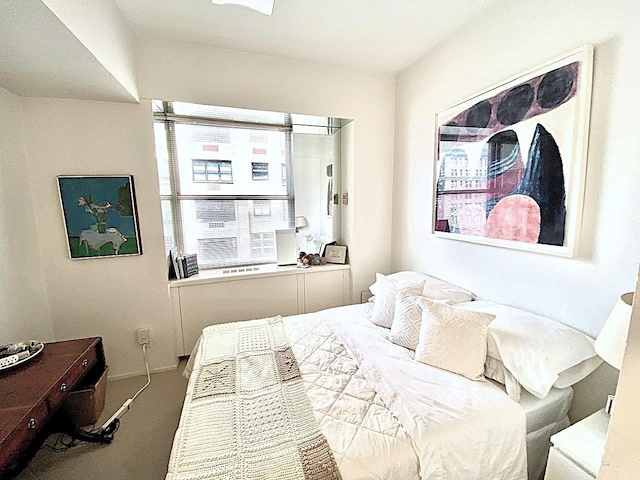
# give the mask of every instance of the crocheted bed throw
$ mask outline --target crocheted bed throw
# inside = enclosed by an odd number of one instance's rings
[[[167,480],[225,479],[244,480],[264,479],[291,480],[341,480],[341,476],[326,438],[320,432],[302,381],[297,361],[290,347],[280,316],[273,318],[217,325],[205,328],[176,436]]]

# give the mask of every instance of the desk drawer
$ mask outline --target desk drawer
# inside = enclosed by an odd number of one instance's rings
[[[97,360],[97,355],[96,348],[94,347],[85,352],[72,367],[68,369],[62,377],[54,386],[49,395],[47,400],[49,405],[50,411],[53,412],[60,406],[64,398],[73,388],[78,382],[95,364]]]
[[[43,401],[32,408],[29,412],[14,429],[2,445],[2,450],[1,455],[3,460],[2,464],[9,464],[17,459],[19,455],[33,440],[37,434],[46,424],[48,418],[49,412],[46,402]]]

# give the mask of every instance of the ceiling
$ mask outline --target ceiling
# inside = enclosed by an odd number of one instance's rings
[[[323,63],[347,66],[394,74],[408,66],[428,50],[454,32],[496,0],[275,0],[273,16],[266,16],[243,7],[212,4],[210,0],[114,0],[134,30],[138,35],[188,43],[193,43]]]
[[[119,47],[131,45],[127,38],[120,42],[114,41],[130,28],[138,36],[205,45],[393,74],[402,70],[449,35],[453,35],[482,10],[497,0],[275,0],[273,16],[266,16],[244,7],[212,4],[210,0],[102,0],[98,2],[69,2],[65,0],[0,0],[0,87],[21,96],[70,98],[132,102],[138,99],[120,78],[130,71],[135,81],[135,65],[124,61]]]
[[[39,1],[8,0],[0,0],[0,16],[2,23],[0,30],[0,86],[20,96],[72,98],[132,102],[134,98],[64,24],[52,12],[45,4]]]

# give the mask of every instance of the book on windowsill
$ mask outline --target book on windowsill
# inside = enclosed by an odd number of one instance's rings
[[[176,248],[170,248],[168,256],[168,279],[170,280],[179,279],[178,253]]]
[[[199,269],[197,259],[197,254],[188,254],[182,256],[182,260],[184,276],[183,278],[188,278],[198,273]]]

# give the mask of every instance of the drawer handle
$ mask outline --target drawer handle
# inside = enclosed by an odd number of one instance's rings
[[[60,389],[62,392],[66,392],[67,390],[67,385],[66,383],[62,383]]]
[[[31,418],[28,423],[28,428],[31,430],[35,430],[37,425],[36,420],[33,418]]]
[[[88,360],[86,359],[84,359],[82,363],[82,365],[85,369],[88,365]]]

